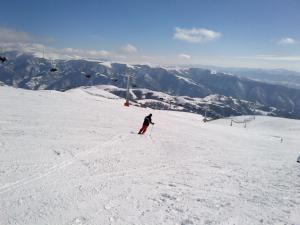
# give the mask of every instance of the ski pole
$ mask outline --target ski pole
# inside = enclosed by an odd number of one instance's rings
[[[154,125],[152,125],[149,136],[151,136]]]

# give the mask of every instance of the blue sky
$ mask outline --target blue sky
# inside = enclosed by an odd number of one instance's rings
[[[0,42],[10,47],[14,44],[29,49],[35,48],[28,45],[41,44],[58,54],[73,55],[85,57],[104,58],[115,60],[133,62],[146,62],[162,64],[208,64],[224,66],[249,67],[284,68],[300,70],[300,29],[300,1],[296,0],[178,0],[169,1],[165,0],[118,0],[103,1],[97,0],[78,1],[74,0],[51,0],[46,1],[38,0],[12,0],[8,1],[1,1],[0,16]]]

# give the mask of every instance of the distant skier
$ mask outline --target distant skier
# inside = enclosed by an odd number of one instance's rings
[[[153,125],[155,124],[152,122],[152,114],[149,114],[149,115],[145,117],[142,128],[140,130],[138,133],[139,134],[144,134],[146,131],[150,123]]]

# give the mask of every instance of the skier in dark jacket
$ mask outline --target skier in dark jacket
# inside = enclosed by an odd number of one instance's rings
[[[149,114],[149,115],[145,117],[142,128],[140,130],[138,134],[144,134],[146,131],[150,123],[153,125],[155,124],[153,123],[151,118],[152,116],[152,114]]]

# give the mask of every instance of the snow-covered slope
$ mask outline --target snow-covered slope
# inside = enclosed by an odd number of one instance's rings
[[[231,116],[247,115],[251,114],[276,116],[276,109],[272,107],[266,107],[262,105],[242,100],[224,96],[220,95],[210,95],[203,98],[193,98],[186,96],[174,96],[161,92],[151,90],[143,88],[135,88],[129,90],[129,98],[137,105],[154,109],[180,111],[197,113],[198,114],[205,115],[211,119],[218,119]],[[126,97],[127,88],[121,88],[111,85],[98,85],[93,87],[94,91],[98,90],[96,89],[107,91],[111,93],[120,97]]]
[[[45,91],[31,91],[0,86],[0,224],[20,224],[24,225],[47,224],[51,225],[92,224],[186,224],[300,224],[300,165],[296,161],[300,151],[300,121],[267,117],[258,117],[247,124],[247,129],[241,124],[230,125],[230,119],[218,120],[204,124],[201,116],[189,113],[151,110],[146,108],[130,107],[123,107],[124,100],[97,89],[75,89],[67,92]],[[155,123],[144,136],[136,135],[145,115],[151,112]]]

